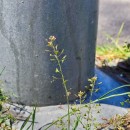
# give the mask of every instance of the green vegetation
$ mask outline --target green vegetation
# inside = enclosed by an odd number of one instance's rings
[[[71,105],[69,102],[69,97],[71,93],[68,91],[67,82],[69,81],[65,80],[64,75],[62,69],[62,65],[66,59],[66,55],[64,55],[64,50],[60,51],[59,51],[58,47],[55,43],[56,38],[54,36],[50,36],[47,46],[50,47],[45,51],[49,52],[50,58],[50,60],[56,64],[57,64],[58,67],[55,69],[55,73],[58,74],[59,74],[57,78],[53,76],[53,81],[61,80],[66,93],[66,97],[68,109],[67,114],[59,118],[55,121],[54,121],[48,126],[43,130],[50,130],[48,129],[54,125],[55,125],[62,130],[76,130],[80,124],[82,127],[82,129],[89,130],[94,129],[92,130],[97,130],[100,125],[95,121],[97,120],[93,118],[92,113],[92,107],[93,107],[97,110],[97,114],[99,112],[97,108],[98,105],[94,103],[96,103],[103,100],[114,97],[126,95],[130,95],[130,92],[123,93],[110,95],[113,92],[121,88],[129,86],[130,85],[125,85],[115,88],[108,92],[103,95],[97,99],[93,101],[92,102],[92,97],[93,93],[97,92],[98,90],[94,88],[96,83],[97,77],[93,77],[90,79],[87,80],[91,83],[90,84],[89,86],[86,86],[86,90],[90,92],[90,93],[89,97],[86,95],[85,91],[79,91],[77,95],[76,95],[79,100],[80,105],[73,104],[75,105]],[[83,104],[83,103],[86,98],[87,98],[89,98],[89,102],[85,104]],[[84,108],[86,109],[86,113],[84,113],[83,115],[82,110]],[[70,119],[73,118],[73,120]],[[85,119],[85,123],[84,121]],[[60,78],[59,76],[60,75]]]
[[[69,98],[71,93],[70,92],[68,87],[67,84],[68,81],[65,79],[62,67],[62,65],[65,61],[67,56],[65,55],[64,54],[64,50],[59,49],[59,47],[55,42],[56,38],[54,36],[50,36],[47,46],[48,46],[48,50],[45,50],[49,53],[50,59],[55,64],[58,66],[55,69],[55,76],[51,77],[53,78],[53,82],[59,80],[63,81],[61,87],[63,87],[65,91],[67,106],[67,113],[61,117],[54,121],[43,129],[44,130],[49,130],[52,126],[56,125],[55,126],[62,130],[76,130],[80,124],[81,127],[82,125],[82,129],[89,130],[94,129],[92,130],[96,130],[101,127],[102,127],[102,124],[98,124],[98,122],[92,115],[93,109],[95,109],[97,113],[100,113],[98,106],[101,104],[94,104],[97,103],[103,100],[110,98],[119,96],[130,95],[130,92],[128,92],[117,94],[110,94],[113,92],[124,87],[126,87],[130,85],[125,85],[115,88],[108,92],[103,95],[97,99],[93,101],[92,96],[96,91],[97,93],[98,89],[95,89],[95,85],[101,83],[97,83],[97,77],[95,76],[89,79],[88,78],[89,86],[85,86],[86,90],[86,91],[81,91],[79,91],[76,95],[79,101],[79,105],[75,104],[70,104]],[[0,88],[0,129],[3,130],[17,130],[12,127],[13,125],[17,120],[10,111],[10,107],[6,108],[4,104],[9,103],[8,97]],[[124,25],[123,23],[121,27],[121,28],[116,39],[117,40],[115,40],[109,36],[109,38],[113,39],[114,44],[115,42],[115,47],[108,47],[103,49],[103,47],[101,48],[97,48],[98,52],[98,54],[102,55],[107,53],[110,54],[109,50],[111,50],[111,54],[116,55],[123,60],[127,55],[127,59],[129,57],[130,49],[128,45],[126,46],[119,46],[118,41],[119,43],[119,38]],[[23,123],[20,129],[21,130],[35,130],[34,128],[35,120],[36,108],[35,106],[33,110]],[[115,122],[112,119],[107,121],[109,122],[113,121],[112,122],[116,130],[117,129],[122,127],[122,122],[121,123],[119,122],[117,126],[116,124],[116,120]],[[120,121],[124,120],[123,124],[125,122],[124,117],[117,116]],[[87,98],[89,99],[88,103],[84,104],[84,100]],[[108,57],[109,61],[115,59],[111,56],[112,57]],[[86,92],[87,91],[89,92],[89,96],[85,94],[87,93]],[[85,109],[85,113],[82,112],[82,109]],[[29,122],[31,118],[32,122],[30,124]],[[73,120],[70,119],[74,118],[73,119]]]
[[[116,60],[124,60],[129,58],[130,56],[130,44],[126,42],[124,43],[120,43],[120,39],[122,31],[123,31],[124,24],[124,22],[121,26],[117,35],[116,38],[114,38],[110,35],[106,34],[106,36],[108,39],[109,41],[110,39],[110,43],[101,45],[98,45],[96,49],[96,60],[101,61],[103,64],[104,60],[106,62],[110,62]]]
[[[0,129],[3,130],[12,130],[12,126],[14,121],[15,121],[15,119],[11,113],[9,112],[9,108],[8,107],[4,107],[4,104],[8,102],[8,95],[7,97],[1,88],[0,90]]]
[[[10,102],[9,98],[4,91],[0,88],[0,130],[17,130],[14,125],[15,123],[19,121],[13,114],[10,110],[10,106],[9,106],[5,104],[10,104]],[[34,107],[33,110],[26,119],[27,120],[23,121],[23,123],[20,129],[21,130],[30,130],[28,129],[34,130],[35,115],[36,113],[36,107]],[[31,125],[29,122],[30,118],[32,120]]]

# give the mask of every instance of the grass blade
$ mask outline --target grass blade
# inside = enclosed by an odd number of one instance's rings
[[[73,130],[76,130],[80,121],[80,117],[77,117],[77,119],[74,125]]]
[[[0,77],[4,71],[6,67],[4,67],[0,73]]]
[[[121,88],[127,87],[130,86],[130,85],[124,85],[120,86],[109,91],[100,97],[100,98],[98,99],[103,98],[112,92]]]
[[[124,26],[124,21],[121,25],[121,26],[117,35],[117,39],[119,39],[123,30]]]
[[[95,103],[99,101],[100,101],[111,98],[120,96],[129,95],[130,93],[130,92],[125,92],[127,93],[115,94],[101,98],[99,98],[93,101],[93,103]]]
[[[36,105],[33,109],[32,120],[32,130],[34,130],[34,126],[36,113]]]
[[[20,129],[21,130],[23,130],[29,121],[29,120],[32,115],[32,113],[30,113],[30,114],[23,123]]]

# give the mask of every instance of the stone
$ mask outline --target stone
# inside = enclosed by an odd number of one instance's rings
[[[67,114],[67,105],[56,105],[56,106],[38,107],[37,106],[36,113],[35,128],[33,129],[38,130],[45,130],[52,122],[57,120],[58,118],[63,116]],[[92,113],[93,121],[95,123],[104,123],[107,121],[104,119],[109,119],[113,117],[118,114],[123,116],[124,115],[128,113],[128,111],[127,109],[111,105],[101,104],[99,105],[101,106],[97,106],[97,104],[92,104],[91,107],[90,116]],[[20,128],[23,122],[29,114],[29,112],[32,112],[33,108],[28,106],[25,106],[23,110],[21,111],[19,115],[15,116],[20,120],[19,123],[14,127]],[[80,115],[85,115],[85,113],[87,118],[87,113],[88,109],[87,107],[83,107],[84,104],[80,105],[82,106],[77,105],[77,107],[81,107],[81,109],[80,109],[82,114]],[[61,128],[59,128],[55,125],[54,125],[47,130],[61,130]],[[74,124],[74,120],[76,119],[76,116],[74,115],[72,116],[71,117],[71,128]],[[77,130],[82,130],[83,128],[83,126],[79,123]],[[11,106],[11,109],[13,113],[15,113],[14,109],[17,105],[15,106]],[[66,122],[67,118],[67,117],[62,120],[65,122],[66,126],[67,124]],[[83,119],[83,123],[86,123],[86,119]],[[30,120],[30,121],[26,127],[30,125],[31,119]],[[93,130],[93,122],[92,124],[92,130]],[[96,120],[94,120],[95,117]],[[24,111],[24,115],[23,113]],[[17,108],[18,110],[18,107]]]

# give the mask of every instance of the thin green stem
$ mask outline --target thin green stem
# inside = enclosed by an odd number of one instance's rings
[[[88,107],[88,112],[87,110],[88,115],[87,120],[87,124],[90,128],[92,124],[91,125],[92,121],[90,124],[89,119],[93,117],[89,117],[93,115],[91,115],[91,108],[92,100],[92,96],[94,91],[95,81],[92,81],[91,84],[92,86],[90,87],[92,87],[90,91],[90,97]],[[88,128],[87,127],[87,129],[88,129]]]
[[[58,122],[60,120],[55,120],[57,121],[52,122],[49,126],[44,129],[45,130],[47,130]],[[61,119],[61,120],[65,118],[68,114],[67,112],[67,114],[59,118]]]
[[[55,57],[57,61],[59,68],[60,73],[61,75],[63,86],[65,90],[67,103],[68,111],[68,130],[70,130],[70,113],[69,100],[68,92],[66,84],[66,81],[64,77],[61,65],[60,61],[57,55],[55,55]]]
[[[128,85],[123,85],[113,89],[109,91],[100,97],[99,99],[104,97],[111,93],[112,92],[121,88],[127,87],[130,86],[130,84]]]
[[[114,97],[116,97],[130,94],[130,92],[125,93],[117,94],[116,94],[109,96],[101,98],[99,98],[91,102],[91,103],[95,103],[99,101],[100,101]],[[52,124],[48,126],[45,130],[47,130],[52,126],[58,122],[60,120],[55,120],[57,121],[50,123]],[[84,105],[80,108],[82,108],[86,107],[87,104],[90,105],[92,104],[88,103]],[[67,114],[61,117],[61,119],[65,118],[67,115],[68,117],[68,112]],[[72,114],[73,113],[72,110],[69,114]]]
[[[0,77],[4,71],[6,67],[4,67],[0,73]]]
[[[126,92],[126,93],[115,94],[105,97],[99,98],[93,101],[93,103],[95,103],[99,101],[100,101],[114,97],[122,96],[125,95],[129,95],[130,93],[130,92]]]

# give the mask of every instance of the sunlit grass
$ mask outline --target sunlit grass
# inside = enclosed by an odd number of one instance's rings
[[[115,38],[108,34],[105,34],[107,38],[110,42],[110,43],[105,44],[105,43],[102,45],[98,45],[96,49],[96,60],[105,61],[109,62],[114,60],[116,59],[121,60],[125,60],[129,58],[130,56],[130,44],[126,42],[122,43],[120,40],[121,34],[123,30],[124,26],[124,24],[123,22],[118,32],[116,37]]]

